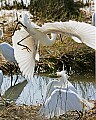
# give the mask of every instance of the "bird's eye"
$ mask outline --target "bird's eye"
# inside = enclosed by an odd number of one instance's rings
[[[22,18],[22,15],[19,16]]]
[[[46,34],[50,37],[48,38],[51,38],[51,34]]]

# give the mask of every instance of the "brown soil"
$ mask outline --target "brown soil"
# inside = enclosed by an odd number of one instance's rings
[[[40,108],[39,104],[38,106],[34,106],[30,105],[31,106],[25,105],[19,106],[17,105],[11,104],[6,107],[4,105],[2,109],[1,107],[0,114],[0,120],[48,120],[42,116],[39,115],[38,112]],[[60,116],[59,118],[55,117],[50,120],[96,120],[96,106],[91,110],[82,115],[81,113],[75,111],[66,113],[66,114]],[[95,102],[96,104],[96,101],[94,101]]]

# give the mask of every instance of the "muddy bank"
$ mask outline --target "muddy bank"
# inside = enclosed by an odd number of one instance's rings
[[[46,120],[48,119],[43,117],[45,116],[40,116],[38,113],[38,112],[40,108],[40,106],[31,106],[33,105],[28,106],[26,105],[18,106],[14,104],[10,104],[9,106],[1,108],[3,109],[1,110],[0,111],[0,120]],[[59,118],[55,117],[50,120],[78,120],[76,119],[81,120],[96,120],[96,115],[95,117],[96,113],[96,105],[92,110],[88,111],[84,114],[74,111],[73,112],[69,112],[65,114],[60,116]]]

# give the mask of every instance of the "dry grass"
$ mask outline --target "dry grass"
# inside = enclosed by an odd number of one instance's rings
[[[45,117],[39,115],[38,112],[40,108],[40,106],[35,106],[29,105],[31,106],[25,105],[20,106],[12,104],[6,107],[3,107],[0,111],[0,120],[47,120],[47,118],[43,118]],[[59,118],[55,117],[50,120],[96,120],[96,107],[95,105],[94,109],[91,110],[86,113],[82,116],[82,115],[81,113],[77,113],[76,111],[66,113],[66,114],[60,116]]]

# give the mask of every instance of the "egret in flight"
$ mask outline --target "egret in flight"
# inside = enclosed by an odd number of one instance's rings
[[[37,53],[38,49],[38,44],[45,46],[47,46],[51,45],[55,42],[56,38],[56,34],[67,34],[71,36],[72,36],[73,40],[74,40],[79,43],[84,43],[88,46],[96,50],[95,42],[96,38],[95,36],[96,27],[86,23],[82,22],[71,21],[65,22],[61,22],[47,23],[45,24],[41,27],[38,26],[29,20],[27,15],[25,14],[22,15],[24,16],[20,19],[20,23],[23,25],[24,29],[18,30],[16,31],[12,37],[13,44],[15,57],[17,62],[18,62],[21,72],[23,72],[23,75],[28,78],[31,79],[33,78],[34,69],[35,65],[35,62],[36,58],[39,58]],[[48,33],[52,33],[51,36],[51,40],[48,35]]]
[[[12,38],[14,50],[15,57],[18,63],[20,63],[19,65],[20,69],[23,73],[23,76],[24,74],[26,79],[28,77],[29,79],[33,78],[34,69],[35,65],[35,61],[38,60],[39,60],[38,50],[38,46],[36,45],[38,45],[38,41],[35,40],[31,37],[33,36],[27,37],[26,36],[30,35],[29,34],[23,27],[19,30],[17,30]],[[21,39],[25,38],[26,37],[26,39],[23,39],[25,40],[21,42],[22,45],[23,46],[20,45],[18,45],[20,40]],[[27,46],[26,47],[28,46],[28,50],[26,49],[25,48],[23,45]],[[32,68],[31,69],[31,70],[28,69]]]

